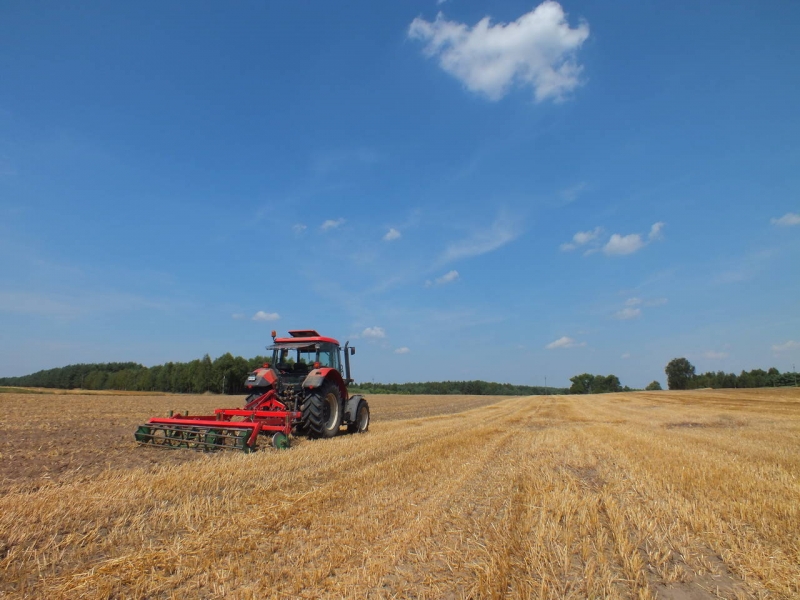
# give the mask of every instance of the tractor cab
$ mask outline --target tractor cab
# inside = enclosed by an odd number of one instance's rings
[[[307,373],[313,368],[328,367],[341,372],[340,363],[340,347],[330,342],[317,342],[309,344],[308,342],[290,342],[288,343],[277,343],[267,348],[272,351],[272,364],[280,371],[303,371]]]

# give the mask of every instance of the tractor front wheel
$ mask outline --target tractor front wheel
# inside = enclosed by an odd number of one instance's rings
[[[358,405],[356,412],[356,418],[354,422],[348,424],[347,429],[348,433],[365,433],[368,429],[370,421],[370,414],[368,405],[365,400],[361,400]]]
[[[342,419],[341,397],[337,386],[330,382],[326,382],[319,388],[315,390],[310,390],[304,399],[301,409],[302,414],[301,423],[302,430],[311,438],[329,438],[334,436],[338,433]]]

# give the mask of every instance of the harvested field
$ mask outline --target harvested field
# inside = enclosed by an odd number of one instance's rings
[[[369,434],[322,441],[300,440],[290,451],[207,455],[134,446],[133,425],[168,408],[200,411],[220,404],[219,396],[90,396],[0,395],[3,415],[0,443],[3,486],[0,490],[0,597],[97,598],[415,597],[420,598],[797,598],[800,590],[800,394],[797,389],[639,393],[506,399],[372,396],[373,422]],[[81,437],[84,423],[94,433]]]

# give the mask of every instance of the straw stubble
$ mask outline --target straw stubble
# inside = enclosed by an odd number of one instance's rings
[[[55,482],[7,481],[0,507],[0,594],[6,597],[257,598],[271,597],[436,598],[792,598],[800,594],[800,395],[794,390],[736,390],[500,399],[464,401],[475,407],[458,413],[454,398],[372,396],[373,423],[369,433],[319,441],[300,440],[288,451],[193,456],[197,459],[158,467],[158,457],[174,453],[120,443],[151,466],[122,465],[91,474],[67,470]],[[78,396],[61,401],[66,415],[92,399]],[[137,399],[114,399],[123,422]],[[72,442],[92,454],[91,439],[73,435]]]

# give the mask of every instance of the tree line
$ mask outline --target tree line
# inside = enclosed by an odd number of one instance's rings
[[[762,369],[754,369],[749,372],[742,370],[740,374],[710,371],[702,374],[697,374],[694,366],[684,357],[671,360],[665,367],[669,390],[684,390],[706,388],[749,388],[797,386],[797,375],[793,372],[781,372],[773,367],[766,371]]]
[[[607,393],[629,391],[634,391],[627,386],[622,386],[618,377],[612,374],[606,376],[584,373],[570,378],[572,384],[569,390],[569,394],[590,394]]]
[[[261,356],[247,359],[227,353],[213,360],[206,354],[203,358],[189,362],[171,362],[149,368],[135,362],[79,364],[39,371],[25,376],[0,378],[0,385],[7,386],[34,387],[62,389],[113,390],[199,394],[207,392],[231,394],[242,394],[246,392],[245,381],[249,373],[271,359]],[[375,394],[538,395],[551,394],[563,394],[568,391],[563,388],[518,385],[480,381],[446,381],[396,384],[361,383],[350,387],[353,392]]]
[[[180,393],[201,393],[208,392],[232,394],[245,393],[245,381],[249,372],[269,360],[262,356],[247,359],[227,353],[212,361],[207,353],[203,358],[187,362],[171,362],[149,368],[134,362],[78,364],[40,371],[26,376],[0,378],[0,385],[67,389],[150,391]]]

